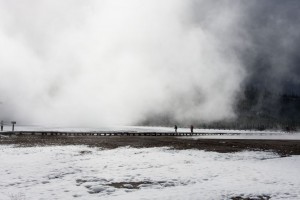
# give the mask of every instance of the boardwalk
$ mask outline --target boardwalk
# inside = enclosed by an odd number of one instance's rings
[[[200,132],[202,133],[193,132],[195,133],[185,132],[176,132],[178,133],[172,132],[115,132],[70,132],[50,131],[13,131],[15,132],[10,131],[8,132],[1,132],[0,134],[5,135],[28,135],[57,136],[107,136],[194,136],[215,135],[223,135],[227,134],[228,135],[239,135],[239,133],[204,133]]]

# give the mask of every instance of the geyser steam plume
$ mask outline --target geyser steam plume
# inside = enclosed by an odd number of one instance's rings
[[[246,76],[244,64],[239,53],[244,46],[251,48],[243,35],[242,26],[244,19],[245,5],[231,1],[166,0],[162,1],[154,0],[100,0],[72,0],[10,1],[0,0],[0,102],[0,119],[17,120],[26,123],[43,123],[81,125],[133,124],[143,120],[148,116],[169,113],[178,121],[215,121],[234,117],[233,107]]]

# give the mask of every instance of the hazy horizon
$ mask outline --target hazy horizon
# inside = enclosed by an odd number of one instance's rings
[[[147,0],[143,1],[133,0],[99,0],[51,1],[47,0],[11,1],[0,0],[0,120],[15,120],[23,124],[54,124],[82,126],[132,125],[153,116],[169,114],[174,120],[186,123],[191,121],[208,122],[232,119],[236,117],[234,108],[245,86],[251,84],[281,93],[290,89],[299,92],[300,78],[299,55],[300,33],[299,14],[300,2],[296,0],[236,1],[222,0],[218,1],[190,0]]]

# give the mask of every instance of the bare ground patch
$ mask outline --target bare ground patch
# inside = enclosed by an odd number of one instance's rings
[[[213,151],[223,153],[245,151],[243,150],[258,151],[273,151],[283,156],[294,155],[300,155],[300,140],[258,140],[226,139],[200,139],[196,140],[192,139],[181,139],[176,137],[148,136],[108,136],[104,137],[90,136],[41,136],[24,135],[20,136],[1,137],[0,144],[11,144],[24,147],[58,145],[85,145],[93,147],[99,147],[107,149],[111,149],[126,146],[130,146],[136,148],[169,147],[180,150],[187,149],[196,149],[208,151]],[[83,154],[90,153],[88,152],[80,152]]]

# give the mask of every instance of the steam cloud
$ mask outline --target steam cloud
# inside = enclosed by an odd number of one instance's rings
[[[21,121],[25,123],[34,123],[82,125],[134,124],[145,119],[150,115],[169,113],[178,121],[211,121],[234,118],[234,107],[239,93],[246,82],[254,81],[268,87],[267,80],[273,80],[272,87],[282,85],[282,80],[287,79],[294,84],[300,79],[296,64],[300,59],[296,55],[300,43],[298,19],[299,2],[295,1],[253,1],[249,2],[235,1],[171,0],[125,0],[68,0],[64,1],[52,0],[8,1],[0,0],[0,119]]]

